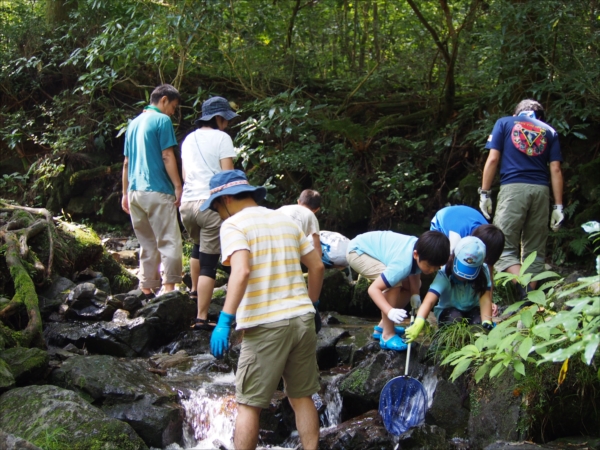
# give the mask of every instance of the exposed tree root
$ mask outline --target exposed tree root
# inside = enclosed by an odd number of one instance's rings
[[[13,212],[13,216],[0,230],[0,240],[4,241],[5,257],[7,266],[14,284],[15,295],[7,305],[0,310],[0,335],[3,339],[5,346],[12,346],[16,345],[26,347],[44,345],[42,334],[42,323],[36,290],[29,271],[42,267],[37,259],[33,264],[28,262],[29,254],[28,241],[44,230],[48,230],[50,246],[49,251],[49,261],[44,270],[46,278],[50,276],[52,270],[53,248],[52,228],[53,224],[52,216],[47,210],[10,205],[0,202],[0,210]],[[25,328],[20,330],[14,330],[6,323],[9,317],[19,312],[23,307],[27,312],[28,322]],[[44,216],[44,218],[34,221],[32,214]],[[16,211],[25,211],[26,215],[16,215]]]

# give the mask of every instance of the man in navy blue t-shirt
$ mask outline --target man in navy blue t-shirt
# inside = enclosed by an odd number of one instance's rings
[[[551,215],[550,228],[554,231],[558,230],[564,217],[562,210],[563,179],[561,168],[562,157],[557,132],[544,121],[544,108],[536,101],[527,99],[520,102],[517,106],[513,116],[501,118],[496,123],[486,145],[489,153],[483,172],[482,185],[480,189],[480,208],[485,217],[489,219],[492,211],[491,186],[498,166],[500,163],[500,188],[497,207],[493,223],[504,232],[506,239],[504,250],[496,266],[496,270],[518,274],[523,260],[532,252],[537,251],[537,256],[528,271],[535,274],[544,271],[546,241],[548,233],[547,223],[549,212],[549,186],[551,186],[554,199],[554,208]],[[535,283],[531,283],[531,287],[535,288]]]

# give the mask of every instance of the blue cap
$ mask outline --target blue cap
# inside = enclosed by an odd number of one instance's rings
[[[209,209],[215,210],[211,207],[214,200],[223,195],[234,195],[243,192],[253,192],[253,198],[258,203],[264,199],[266,195],[266,188],[262,186],[256,187],[250,185],[244,172],[240,170],[228,170],[216,174],[212,176],[209,183],[210,191],[210,197],[200,206],[200,212]]]
[[[196,124],[199,121],[208,121],[217,115],[222,117],[227,120],[231,120],[239,115],[234,112],[229,103],[225,98],[216,96],[208,99],[202,105],[202,116],[196,120]]]
[[[468,236],[461,239],[457,244],[454,251],[454,257],[453,270],[454,274],[467,280],[473,280],[477,277],[484,262],[486,254],[486,248],[484,244],[479,238],[472,236]]]

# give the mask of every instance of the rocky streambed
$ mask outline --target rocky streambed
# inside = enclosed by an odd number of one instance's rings
[[[210,332],[189,329],[195,313],[195,305],[184,290],[162,295],[148,302],[140,290],[111,294],[115,281],[92,269],[77,272],[72,278],[56,277],[51,285],[38,291],[46,348],[0,348],[0,449],[153,449],[234,448],[231,441],[235,417],[234,380],[241,334],[233,332],[231,350],[224,360],[215,360],[209,353]],[[347,450],[380,449],[459,449],[600,448],[599,433],[587,419],[575,420],[579,405],[566,406],[562,411],[548,413],[546,420],[560,420],[575,424],[544,444],[527,442],[534,426],[527,398],[516,387],[511,373],[490,382],[476,384],[466,375],[453,382],[448,381],[448,369],[438,366],[426,343],[415,343],[411,355],[409,375],[424,384],[429,406],[423,423],[396,437],[387,432],[377,411],[381,390],[389,380],[405,372],[407,354],[381,350],[371,336],[378,312],[368,297],[366,281],[352,282],[341,271],[331,270],[327,271],[321,301],[323,327],[318,336],[317,358],[321,372],[321,390],[314,400],[319,410],[321,425],[320,448]],[[299,445],[292,411],[283,391],[277,391],[261,418],[260,445],[266,448],[295,448]],[[223,304],[226,285],[215,290],[209,314],[215,318]],[[590,394],[590,403],[599,397],[597,392]]]

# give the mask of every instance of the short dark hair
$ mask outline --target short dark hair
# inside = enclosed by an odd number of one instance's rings
[[[515,109],[514,115],[518,115],[520,113],[524,111],[534,111],[536,118],[540,120],[544,120],[545,116],[545,112],[543,106],[538,102],[532,99],[525,99],[518,104]]]
[[[425,261],[433,266],[442,266],[446,264],[450,255],[450,243],[448,238],[443,233],[436,231],[427,231],[418,238],[414,248],[418,252],[419,261]]]
[[[163,84],[156,87],[151,94],[150,99],[151,104],[157,104],[163,96],[166,96],[170,102],[175,100],[180,101],[181,97],[179,92],[176,88],[169,84]]]
[[[503,251],[505,243],[505,235],[499,228],[491,224],[484,224],[486,225],[481,225],[474,230],[471,235],[480,239],[486,247],[486,254],[485,263],[492,267],[499,259]]]
[[[307,207],[312,210],[315,210],[321,207],[321,196],[318,191],[309,189],[305,189],[305,190],[301,192],[299,199],[300,204]]]
[[[196,123],[198,127],[199,128],[208,126],[209,127],[213,129],[219,129],[217,122],[216,116],[215,116],[210,119],[205,121],[197,120]]]
[[[468,281],[471,286],[476,293],[481,296],[487,291],[488,287],[488,279],[485,273],[485,269],[482,266],[476,278]],[[455,284],[454,278],[449,276],[453,273],[454,259],[455,255],[451,254],[449,259],[445,267],[445,273],[449,278],[451,284]]]

